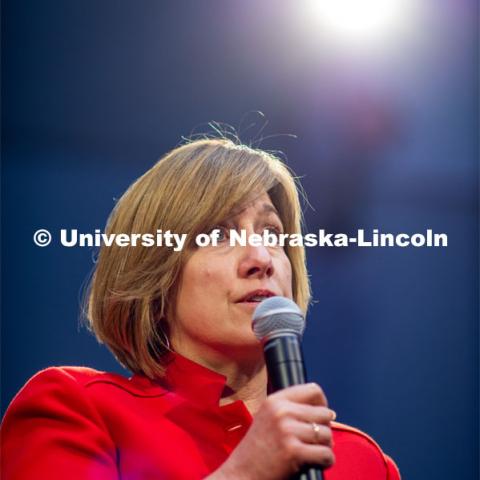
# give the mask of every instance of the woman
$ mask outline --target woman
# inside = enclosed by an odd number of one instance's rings
[[[283,479],[295,474],[304,463],[324,466],[326,480],[375,479],[399,479],[395,465],[369,437],[355,429],[333,422],[334,416],[320,387],[314,384],[295,386],[267,396],[267,376],[262,347],[251,331],[251,316],[260,299],[277,294],[293,299],[305,312],[310,296],[303,247],[230,246],[225,237],[230,229],[245,230],[248,235],[265,231],[300,233],[301,214],[295,181],[284,165],[270,154],[221,139],[206,139],[189,143],[170,152],[130,187],[115,207],[107,224],[107,233],[155,233],[159,230],[187,234],[187,243],[181,251],[166,247],[112,246],[101,249],[89,292],[88,309],[89,322],[98,339],[107,345],[121,363],[135,374],[130,379],[86,368],[67,367],[50,368],[34,376],[18,394],[7,411],[2,428],[3,480],[46,479],[79,480],[102,479],[142,480],[159,479]],[[220,230],[218,246],[196,247],[196,234]]]

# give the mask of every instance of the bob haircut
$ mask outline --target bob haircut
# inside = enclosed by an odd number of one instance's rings
[[[106,233],[150,233],[155,235],[158,230],[188,234],[184,249],[176,252],[169,247],[117,246],[101,247],[95,269],[87,293],[87,313],[89,325],[100,342],[106,344],[121,364],[133,372],[142,373],[151,378],[164,375],[167,355],[171,350],[168,340],[169,322],[175,322],[176,291],[183,266],[196,247],[195,238],[197,234],[208,231],[225,220],[254,196],[267,192],[278,212],[286,233],[301,233],[302,218],[297,187],[293,176],[282,162],[270,153],[234,143],[227,138],[196,140],[176,148],[164,156],[149,170],[134,182],[119,200],[107,221]],[[306,312],[310,298],[310,289],[305,262],[304,247],[284,247],[292,267],[292,288],[294,300]]]

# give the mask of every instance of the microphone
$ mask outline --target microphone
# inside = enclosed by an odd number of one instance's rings
[[[276,296],[263,300],[255,310],[252,318],[253,322],[252,328],[257,338],[262,342],[269,380],[271,386],[274,392],[290,386],[306,383],[306,373],[301,345],[301,340],[305,327],[305,319],[302,311],[293,301],[284,297]],[[323,475],[321,467],[312,465],[306,465],[291,479],[300,480],[323,480]]]

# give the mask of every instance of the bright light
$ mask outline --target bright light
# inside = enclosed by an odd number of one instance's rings
[[[380,40],[384,35],[393,33],[404,20],[409,0],[308,0],[310,13],[318,18],[321,24],[322,30],[327,31],[332,34],[353,40],[374,39]]]

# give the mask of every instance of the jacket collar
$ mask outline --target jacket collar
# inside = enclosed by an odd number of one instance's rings
[[[214,406],[218,405],[227,380],[225,376],[207,368],[177,353],[172,353],[169,357],[164,380],[168,389],[191,401]]]
[[[213,406],[218,406],[223,391],[227,380],[226,376],[222,375],[199,364],[173,351],[167,358],[165,375],[161,378],[153,380],[141,374],[136,374],[130,379],[129,383],[130,389],[135,389],[137,395],[148,396],[153,396],[164,395],[170,392],[178,395],[192,402]]]

